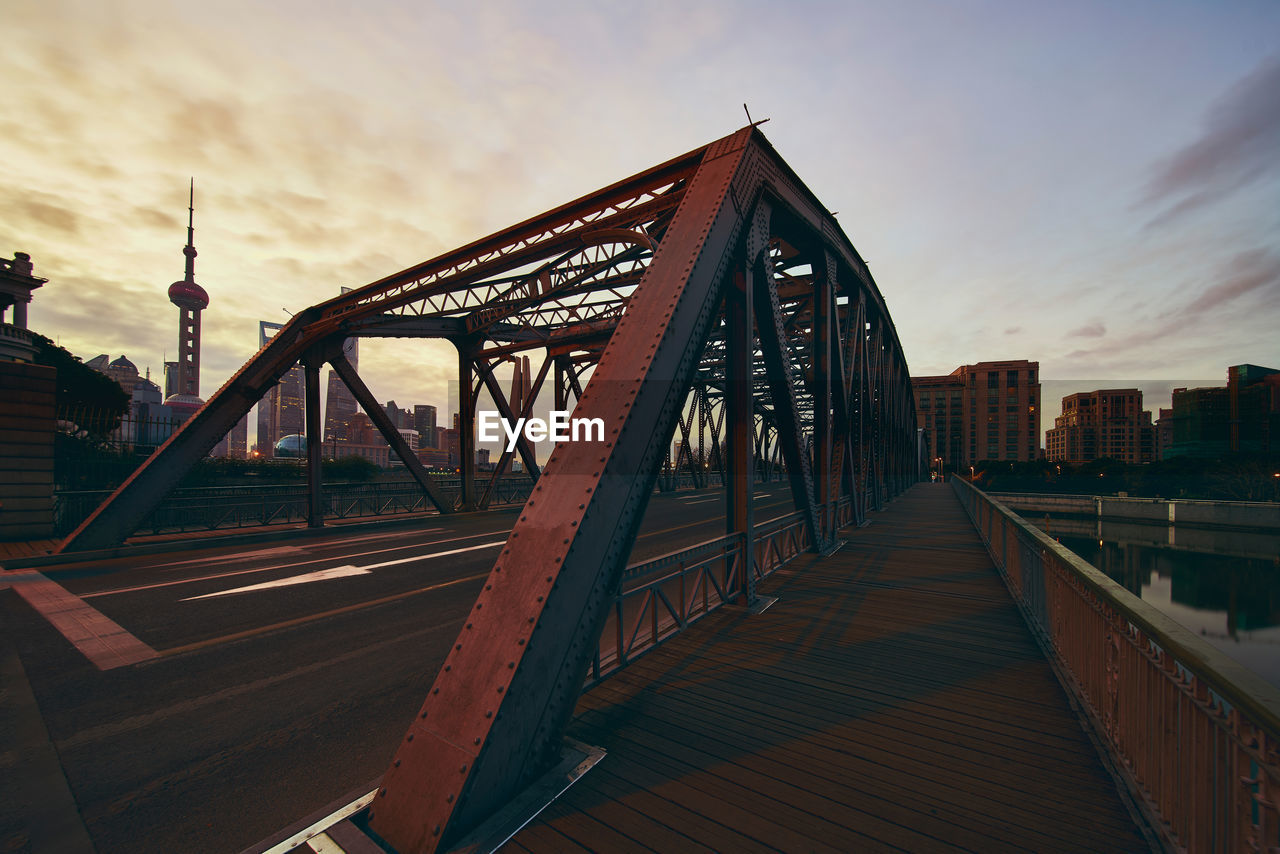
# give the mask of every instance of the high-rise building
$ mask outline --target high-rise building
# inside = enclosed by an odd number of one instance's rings
[[[1038,361],[1013,360],[984,362],[959,367],[947,376],[911,377],[916,399],[917,423],[924,432],[928,456],[936,469],[959,470],[985,460],[1029,461],[1039,458],[1040,414],[1040,391]]]
[[[186,419],[204,404],[199,396],[200,364],[201,313],[209,304],[208,293],[194,281],[194,263],[197,253],[193,244],[194,236],[193,220],[194,186],[193,180],[190,189],[188,239],[183,251],[185,258],[185,279],[173,283],[168,290],[169,300],[179,308],[178,353],[175,378],[166,377],[166,386],[172,385],[174,391],[164,402],[181,418]]]
[[[334,370],[329,372],[326,398],[324,436],[326,441],[334,441],[338,442],[351,441],[351,419],[358,411],[358,405],[353,395]],[[343,344],[343,353],[353,368],[358,367],[358,339],[353,337],[345,340]]]
[[[420,433],[421,441],[424,446],[435,447],[437,412],[436,407],[432,405],[415,405],[413,409],[414,414],[413,421],[413,427]]]
[[[1150,462],[1155,459],[1155,433],[1150,412],[1142,409],[1143,393],[1137,388],[1103,389],[1069,395],[1062,399],[1062,413],[1055,418],[1055,426],[1046,433],[1046,456],[1049,460],[1078,464],[1101,458],[1108,458],[1131,464]]]
[[[1162,452],[1162,458],[1183,456],[1215,458],[1237,453],[1272,453],[1280,451],[1280,370],[1245,364],[1229,367],[1227,387],[1178,388],[1173,390],[1171,421],[1172,442]]]
[[[353,395],[335,371],[331,369],[328,376],[323,434],[325,441],[347,442],[351,441],[351,418],[360,410]],[[343,354],[354,370],[358,367],[358,338],[353,337],[343,340]],[[340,292],[344,294],[353,290],[348,287],[342,287]]]
[[[214,446],[209,456],[216,458],[245,459],[247,455],[248,413]]]
[[[383,407],[385,414],[393,426],[397,429],[411,427],[412,416],[408,414],[406,410],[401,409],[393,399],[385,403]]]
[[[1263,453],[1280,451],[1280,371],[1250,364],[1228,367],[1229,432],[1228,437],[1230,453]]]
[[[305,385],[304,368],[296,363],[258,403],[257,448],[262,457],[272,458],[275,445],[283,436],[303,434],[305,430]],[[265,346],[284,325],[260,320],[260,347]]]

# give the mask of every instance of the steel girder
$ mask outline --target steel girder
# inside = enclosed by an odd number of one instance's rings
[[[756,436],[774,431],[792,481],[795,504],[809,516],[815,543],[823,543],[833,529],[833,498],[849,480],[826,472],[821,495],[815,493],[808,444],[819,423],[819,462],[835,457],[834,446],[866,448],[877,438],[888,446],[874,457],[878,501],[898,489],[882,470],[898,471],[897,447],[888,434],[903,428],[884,401],[911,395],[901,353],[881,295],[846,237],[755,128],[746,128],[701,150],[682,196],[578,400],[573,416],[605,419],[605,439],[556,446],[419,714],[403,740],[367,817],[371,831],[399,852],[426,852],[454,844],[552,764],[651,493],[678,428],[689,451],[709,440],[713,458],[731,460],[725,475],[731,494],[730,533],[750,524],[750,487],[734,468],[751,465]],[[557,397],[564,395],[568,375],[557,361]],[[861,382],[831,367],[837,363],[863,373]],[[814,382],[815,321],[821,356]]]
[[[557,751],[654,484],[679,428],[686,448],[709,447],[731,496],[727,530],[750,541],[752,467],[771,475],[781,459],[818,548],[835,536],[835,500],[848,498],[856,522],[914,478],[914,417],[908,373],[883,297],[846,235],[755,127],[751,127],[502,232],[299,313],[63,545],[68,549],[122,540],[197,459],[298,360],[331,363],[364,406],[378,407],[342,355],[340,343],[347,336],[445,337],[458,347],[462,429],[469,433],[478,389],[501,399],[493,365],[535,348],[546,352],[536,385],[523,379],[499,408],[512,414],[531,411],[532,398],[551,369],[557,410],[576,400],[575,417],[605,419],[604,440],[556,445],[419,715],[402,743],[369,815],[370,829],[401,852],[432,851],[456,841],[545,768]],[[464,476],[463,503],[476,501],[476,487]]]
[[[599,351],[626,310],[627,302],[681,200],[705,149],[697,149],[624,181],[437,258],[299,312],[137,471],[58,547],[62,552],[114,546],[130,535],[182,477],[291,368],[309,354],[328,354],[347,337],[440,337],[459,347],[459,379],[482,373],[475,360],[501,358],[523,350],[546,348],[548,352]],[[464,465],[462,504],[475,504],[474,472]],[[453,509],[453,501],[428,490],[428,497],[442,513]],[[470,433],[469,419],[462,419],[462,432]],[[470,441],[461,456],[472,460]]]

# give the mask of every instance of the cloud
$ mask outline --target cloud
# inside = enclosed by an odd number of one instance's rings
[[[1206,312],[1218,309],[1245,295],[1258,290],[1275,292],[1272,299],[1280,299],[1280,257],[1262,249],[1255,249],[1238,254],[1225,267],[1221,281],[1205,289],[1201,295],[1182,309],[1182,315],[1194,317]]]
[[[1239,301],[1252,296],[1258,298],[1250,301],[1268,305],[1280,303],[1280,255],[1267,249],[1256,248],[1237,253],[1206,276],[1213,282],[1188,302],[1174,307],[1150,319],[1134,318],[1137,328],[1144,330],[1130,334],[1114,335],[1097,346],[1075,350],[1066,354],[1065,360],[1103,359],[1107,364],[1124,357],[1145,352],[1148,348],[1172,341],[1188,329],[1205,326],[1208,314],[1229,315],[1243,322],[1265,316]],[[1100,337],[1105,330],[1099,322],[1068,332],[1069,336]],[[1214,353],[1222,351],[1223,340],[1215,338],[1203,342],[1202,349]],[[1183,343],[1183,356],[1190,345]]]
[[[1280,57],[1273,57],[1237,83],[1216,101],[1207,112],[1201,137],[1161,163],[1148,184],[1140,204],[1167,206],[1147,226],[1153,227],[1165,224],[1191,211],[1211,204],[1277,171],[1280,165],[1276,152],[1280,150]]]
[[[1098,338],[1103,337],[1106,333],[1105,325],[1101,321],[1096,321],[1070,331],[1066,333],[1068,337],[1077,337]]]
[[[185,224],[182,219],[170,213],[148,206],[136,205],[133,209],[133,220],[154,228],[172,231],[176,234],[180,234],[182,228]]]
[[[1007,336],[1015,335],[1023,331],[1023,327],[1019,326],[1014,326],[1005,329],[1003,333]]]
[[[33,223],[67,236],[76,236],[80,231],[80,219],[76,212],[60,205],[48,203],[33,199],[17,197],[7,201],[3,206],[6,215],[29,220]]]

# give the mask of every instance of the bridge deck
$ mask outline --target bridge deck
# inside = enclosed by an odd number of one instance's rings
[[[780,600],[761,616],[722,612],[672,640],[584,696],[569,735],[606,749],[609,756],[505,846],[504,851],[795,851],[942,850],[1149,851],[950,488],[919,484],[895,502],[866,528],[846,531],[849,545],[825,561],[802,558],[769,580],[762,591]]]

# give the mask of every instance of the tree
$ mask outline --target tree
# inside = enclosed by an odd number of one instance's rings
[[[128,409],[131,400],[118,383],[109,377],[85,365],[75,356],[46,337],[35,334],[37,349],[34,360],[38,364],[55,368],[57,372],[55,402],[57,412],[64,417],[72,415],[81,429],[100,436],[108,434],[119,426],[121,419]]]

